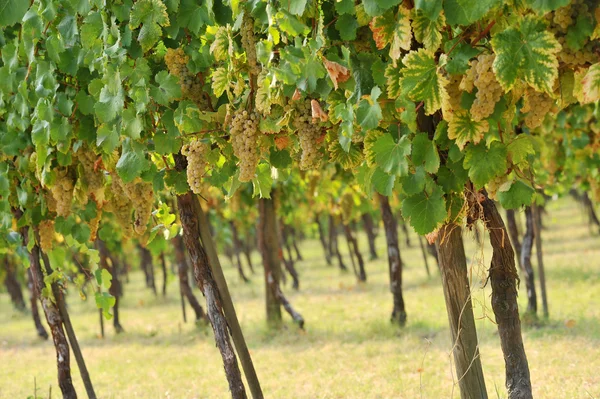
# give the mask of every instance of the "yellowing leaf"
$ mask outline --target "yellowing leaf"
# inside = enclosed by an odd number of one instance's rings
[[[448,128],[448,138],[455,141],[456,145],[462,150],[469,141],[475,144],[479,143],[489,129],[489,123],[485,120],[477,122],[471,119],[469,113],[463,111],[455,113],[449,123]]]
[[[405,56],[402,61],[405,67],[402,71],[402,76],[400,80],[400,84],[403,94],[408,96],[412,101],[424,101],[426,115],[430,115],[440,109],[447,93],[445,87],[447,83],[445,78],[440,71],[435,61],[433,53],[429,52],[424,49],[420,49],[416,51],[412,51]]]
[[[225,27],[220,27],[215,34],[215,41],[211,44],[210,49],[211,54],[213,55],[216,61],[222,61],[226,60],[228,55],[232,54],[233,48],[231,38],[228,29]]]
[[[412,35],[410,23],[410,11],[403,6],[400,6],[396,17],[391,10],[380,16],[373,18],[369,25],[373,33],[373,38],[378,49],[381,50],[391,43],[389,54],[393,61],[399,60],[402,50],[410,51]]]
[[[600,63],[596,63],[590,67],[585,75],[582,80],[582,97],[583,103],[589,103],[594,102],[600,99]]]
[[[214,95],[218,98],[226,91],[228,90],[230,84],[230,80],[227,71],[224,67],[220,67],[213,71],[212,78],[212,87]]]
[[[518,26],[511,26],[493,36],[491,43],[496,56],[493,67],[497,80],[505,91],[511,90],[518,80],[522,80],[538,91],[551,93],[555,81],[558,75],[558,65],[557,54],[562,48],[552,33],[548,30],[543,22],[529,15]]]
[[[317,120],[321,122],[326,122],[328,119],[328,114],[323,111],[318,101],[313,99],[311,101],[311,108],[312,116],[313,120]]]
[[[440,46],[442,39],[442,35],[441,33],[446,21],[444,14],[440,12],[436,20],[431,20],[421,9],[413,9],[413,19],[412,26],[416,40],[424,45],[425,49],[432,51],[436,51]]]

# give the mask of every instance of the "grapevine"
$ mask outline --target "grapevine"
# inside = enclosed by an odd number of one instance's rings
[[[520,111],[526,114],[524,120],[527,127],[534,129],[540,126],[546,116],[551,110],[554,104],[554,100],[546,93],[542,93],[529,89],[525,97],[523,106]]]
[[[477,65],[472,66],[476,71],[473,83],[477,90],[476,98],[472,105],[470,110],[473,120],[478,121],[485,119],[493,113],[496,104],[501,98],[503,91],[500,85],[496,79],[492,67],[495,57],[492,53],[492,55],[479,55]]]
[[[55,183],[51,188],[52,195],[56,204],[56,211],[58,216],[68,217],[70,215],[73,196],[74,182],[67,168],[57,169],[57,175]]]
[[[299,138],[300,146],[302,152],[300,162],[300,169],[307,169],[318,168],[320,163],[319,154],[319,149],[321,145],[320,139],[322,135],[321,129],[319,127],[312,118],[311,111],[311,105],[310,100],[307,99],[296,106],[296,113],[293,122],[293,127],[295,128]]]
[[[124,192],[130,200],[134,211],[134,230],[138,235],[142,235],[146,230],[148,222],[152,213],[154,199],[154,195],[151,183],[145,182],[138,178],[138,179],[123,185]]]

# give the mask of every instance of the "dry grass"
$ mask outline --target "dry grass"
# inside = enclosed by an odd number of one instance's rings
[[[225,265],[238,314],[267,398],[459,398],[458,387],[452,372],[448,326],[439,275],[431,258],[432,278],[427,278],[416,236],[412,235],[412,248],[403,247],[405,299],[409,318],[407,327],[401,330],[388,323],[391,308],[383,233],[377,243],[381,259],[367,263],[368,284],[357,285],[354,277],[324,265],[318,241],[305,241],[301,247],[306,260],[297,266],[301,275],[301,289],[298,293],[285,286],[290,300],[306,319],[306,331],[299,331],[286,316],[286,325],[281,331],[270,331],[265,327],[262,275],[253,275],[251,284],[242,284],[232,267]],[[167,298],[154,298],[142,285],[141,274],[135,273],[125,289],[122,311],[122,322],[127,332],[116,337],[108,324],[106,339],[98,339],[98,316],[91,301],[82,302],[73,291],[69,299],[71,314],[99,398],[227,398],[229,392],[210,328],[182,323],[176,278],[171,276]],[[571,201],[561,200],[550,205],[544,235],[551,320],[525,325],[523,333],[536,398],[600,398],[600,237],[591,235],[580,211]],[[55,354],[51,341],[43,342],[36,339],[30,316],[14,312],[5,294],[0,294],[0,398],[24,398],[34,394],[34,381],[40,398],[47,397],[50,385],[53,397],[60,397],[56,383]],[[471,262],[472,285],[483,366],[490,397],[507,397],[504,385],[504,363],[489,301],[489,288],[481,289],[490,258],[488,248],[475,246],[472,234],[467,233],[467,255]],[[84,392],[78,372],[73,370],[75,384],[81,396]],[[521,286],[520,305],[525,308],[525,290]],[[366,254],[366,244],[361,236],[362,249]]]

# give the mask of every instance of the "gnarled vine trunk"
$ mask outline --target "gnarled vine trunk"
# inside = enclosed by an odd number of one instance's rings
[[[359,250],[358,243],[356,238],[352,232],[349,224],[344,224],[343,226],[346,238],[348,242],[350,254],[351,258],[353,253],[356,257],[358,266],[358,270],[355,271],[357,278],[360,282],[366,282],[367,278],[364,262],[362,255]]]
[[[285,252],[283,247],[280,248],[281,254],[281,258],[284,264],[285,269],[286,269],[292,278],[292,285],[293,289],[298,290],[299,288],[299,276],[294,264],[293,254],[292,253],[288,241],[289,238],[287,226],[280,219],[280,238],[287,248],[288,255],[286,256]],[[285,283],[285,274],[282,273],[281,276]]]
[[[122,288],[118,273],[118,269],[113,258],[111,256],[105,242],[98,237],[96,240],[96,246],[98,249],[100,257],[99,267],[106,270],[112,275],[111,287],[109,288],[109,292],[115,299],[115,303],[113,307],[113,325],[117,334],[125,331],[120,323],[119,306],[119,299],[122,295]],[[103,320],[102,310],[100,308],[100,320]],[[104,336],[103,331],[101,336]],[[112,261],[109,263],[109,259]]]
[[[478,341],[467,270],[467,265],[461,229],[458,225],[447,223],[439,231],[435,244],[437,249],[440,269],[453,346],[453,352],[458,382],[462,399],[472,399],[487,398],[487,394],[478,345]]]
[[[325,233],[323,224],[321,221],[320,214],[315,215],[315,221],[318,227],[319,239],[323,248],[325,258],[327,265],[331,266],[332,265],[331,256]]]
[[[38,336],[46,340],[50,337],[49,336],[41,321],[37,302],[38,300],[37,289],[34,282],[31,267],[27,268],[28,280],[28,287],[30,294],[30,304],[31,308],[32,316],[34,323]],[[31,259],[31,253],[30,255],[30,261]]]
[[[372,215],[368,213],[363,213],[361,217],[363,222],[363,225],[368,241],[370,256],[370,260],[378,259],[376,248],[376,236],[375,227]]]
[[[393,311],[391,317],[392,322],[397,323],[401,326],[405,325],[407,316],[402,291],[402,261],[399,248],[398,237],[398,229],[397,222],[393,214],[390,206],[388,197],[383,195],[379,194],[379,202],[386,236],[390,283],[390,290],[393,296]]]
[[[172,239],[173,247],[174,245],[175,259],[177,264],[177,268],[181,295],[186,299],[187,299],[194,311],[196,320],[206,319],[206,316],[202,307],[194,295],[189,282],[188,273],[188,268],[189,270],[187,259],[185,253],[185,245],[181,235],[177,235]],[[182,306],[185,310],[185,301]],[[185,318],[185,312],[184,314],[184,320]]]
[[[343,263],[343,258],[339,249],[338,234],[336,229],[336,225],[334,216],[330,214],[329,217],[329,248],[331,256],[335,256],[337,258],[339,267],[342,271],[348,271],[347,266]]]
[[[237,228],[234,221],[230,221],[230,227],[232,232],[233,250],[236,260],[237,267],[240,278],[247,284],[250,280],[246,276],[243,270],[240,254],[242,247],[239,237]]]
[[[20,311],[24,311],[26,307],[20,283],[17,279],[15,267],[10,261],[8,256],[5,255],[3,265],[4,263],[5,274],[4,283],[11,300],[15,308]]]
[[[518,265],[520,270],[523,270],[523,266],[521,257],[522,251],[522,246],[519,237],[520,237],[516,220],[515,210],[509,208],[506,212],[507,228],[510,238],[512,244],[516,254],[517,260]]]
[[[267,319],[270,324],[278,326],[281,322],[281,305],[287,311],[295,322],[302,328],[304,324],[304,319],[291,305],[281,290],[279,283],[281,276],[280,251],[280,246],[278,234],[277,221],[273,199],[262,198],[258,200],[259,206],[259,218],[258,235],[259,247],[263,261],[266,289],[266,303]],[[271,193],[272,198],[276,193]]]
[[[221,355],[232,398],[236,399],[247,397],[240,370],[238,366],[236,354],[231,343],[226,320],[222,308],[220,295],[213,277],[206,252],[201,244],[197,217],[194,202],[197,200],[191,191],[177,196],[177,200],[180,218],[183,229],[183,240],[189,253],[197,283],[205,297],[208,317],[214,333],[216,343]]]
[[[508,393],[510,399],[532,399],[532,390],[528,363],[523,344],[517,299],[517,281],[518,277],[514,257],[513,249],[508,240],[508,235],[503,221],[493,201],[487,198],[482,203],[485,221],[489,234],[493,252],[489,273],[492,289],[492,307],[494,312],[504,356],[506,371],[506,385]]]
[[[525,207],[526,224],[526,228],[521,249],[521,262],[525,276],[528,303],[526,311],[534,315],[537,313],[537,298],[535,284],[534,272],[531,261],[532,251],[534,240],[535,231],[534,228],[534,222],[535,224],[531,207]]]
[[[155,282],[155,278],[153,260],[151,252],[146,248],[139,245],[140,259],[140,266],[144,273],[146,282],[146,286],[151,289],[155,296],[157,295],[157,291]]]
[[[549,313],[547,295],[545,276],[545,269],[543,259],[543,251],[541,235],[542,227],[542,218],[541,214],[540,209],[536,204],[532,204],[532,212],[534,216],[534,230],[536,249],[536,253],[538,265],[539,278],[540,282],[540,288],[542,300],[543,314],[545,318],[549,318]]]

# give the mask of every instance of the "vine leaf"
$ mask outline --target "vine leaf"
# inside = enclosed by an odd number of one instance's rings
[[[379,137],[373,146],[373,151],[375,154],[375,159],[376,163],[384,172],[396,175],[408,175],[408,161],[406,157],[411,154],[411,143],[407,136],[403,136],[397,143],[390,134],[385,134]]]
[[[382,117],[382,110],[377,100],[381,94],[380,88],[376,86],[372,89],[370,97],[363,98],[360,102],[356,113],[357,120],[364,132],[377,128]]]
[[[29,2],[21,0],[0,0],[0,27],[9,26],[21,21],[23,17],[27,11],[29,7]]]
[[[418,42],[423,44],[426,50],[432,51],[436,51],[442,43],[442,34],[443,28],[446,22],[443,12],[438,14],[437,18],[432,19],[423,11],[418,9],[414,9],[412,26],[415,38]]]
[[[333,83],[336,90],[338,89],[338,84],[345,82],[350,78],[351,74],[349,69],[342,65],[336,62],[325,59],[323,61],[329,76]]]
[[[400,85],[402,89],[402,93],[408,96],[412,101],[424,101],[426,115],[430,115],[440,109],[444,100],[448,96],[445,89],[446,83],[446,79],[437,68],[433,53],[429,52],[424,49],[420,49],[416,51],[412,51],[405,56],[402,61],[405,67],[402,71],[402,76],[400,80]]]
[[[162,34],[161,26],[166,27],[170,25],[169,18],[167,12],[167,8],[161,0],[138,0],[132,7],[130,15],[130,26],[133,30],[142,25],[138,35],[138,40],[144,52],[152,48],[159,39]]]
[[[342,168],[348,170],[353,169],[361,164],[363,160],[363,156],[361,151],[354,145],[350,141],[349,145],[348,150],[342,147],[340,141],[333,141],[328,149],[330,154],[330,158],[331,162],[336,162],[340,164]]]
[[[396,177],[395,175],[391,175],[383,171],[381,168],[377,167],[372,175],[371,180],[376,191],[381,194],[387,196],[391,196],[394,188]]]
[[[415,136],[412,141],[412,160],[414,165],[417,166],[423,165],[426,172],[432,173],[436,173],[440,165],[440,158],[435,145],[428,137],[427,133],[420,133]]]
[[[150,162],[146,159],[145,154],[146,149],[145,146],[130,139],[126,138],[123,142],[121,156],[118,161],[116,167],[119,177],[126,183],[133,181],[135,178],[140,176],[142,172],[150,168]]]
[[[584,103],[589,103],[594,102],[600,99],[600,63],[596,63],[590,67],[585,75],[582,80],[583,97],[582,99]]]
[[[562,47],[551,32],[546,29],[544,23],[528,15],[518,26],[509,27],[493,36],[491,43],[496,55],[493,66],[497,80],[505,91],[511,90],[516,84],[518,79],[521,79],[538,91],[552,93],[552,87],[558,75],[558,65],[557,54]]]
[[[160,71],[155,77],[155,81],[160,86],[151,88],[151,94],[154,100],[158,103],[162,105],[168,106],[169,103],[182,96],[181,87],[176,76],[171,75],[166,71]]]
[[[419,193],[406,198],[402,202],[402,213],[405,218],[408,218],[411,225],[417,233],[423,235],[432,232],[442,224],[447,218],[446,204],[443,195],[442,189],[436,183],[431,183],[429,188]]]
[[[507,147],[508,153],[513,164],[517,165],[526,162],[529,154],[535,154],[533,143],[533,136],[521,134],[509,143]]]
[[[484,136],[484,135],[489,129],[489,125],[486,120],[478,121],[473,121],[468,112],[458,112],[453,114],[448,124],[448,138],[455,141],[456,145],[462,150],[468,142],[472,142],[474,144],[478,144]]]
[[[481,188],[495,177],[499,176],[505,173],[507,168],[507,150],[505,145],[498,141],[494,141],[488,150],[484,142],[477,145],[470,145],[467,149],[463,165],[468,171],[469,177],[476,187]]]
[[[540,15],[545,14],[549,12],[565,6],[569,4],[570,0],[527,0],[526,2],[532,10],[536,12]]]
[[[501,205],[506,209],[514,209],[519,208],[524,205],[530,205],[532,201],[535,191],[532,187],[520,180],[515,180],[511,185],[509,189],[505,191],[498,191],[498,199]]]
[[[271,170],[271,166],[266,163],[262,163],[258,165],[255,178],[252,179],[253,191],[253,197],[260,196],[260,198],[271,198],[270,195],[272,187],[273,181]]]
[[[397,16],[390,10],[384,14],[373,19],[369,25],[373,33],[373,38],[378,49],[381,50],[391,43],[389,54],[393,61],[399,60],[401,54],[401,50],[410,50],[412,38],[410,20],[410,11],[406,8],[400,5]]]
[[[480,19],[494,6],[499,3],[499,0],[480,0],[476,1],[468,0],[444,0],[444,10],[447,20],[450,25],[468,25]]]

